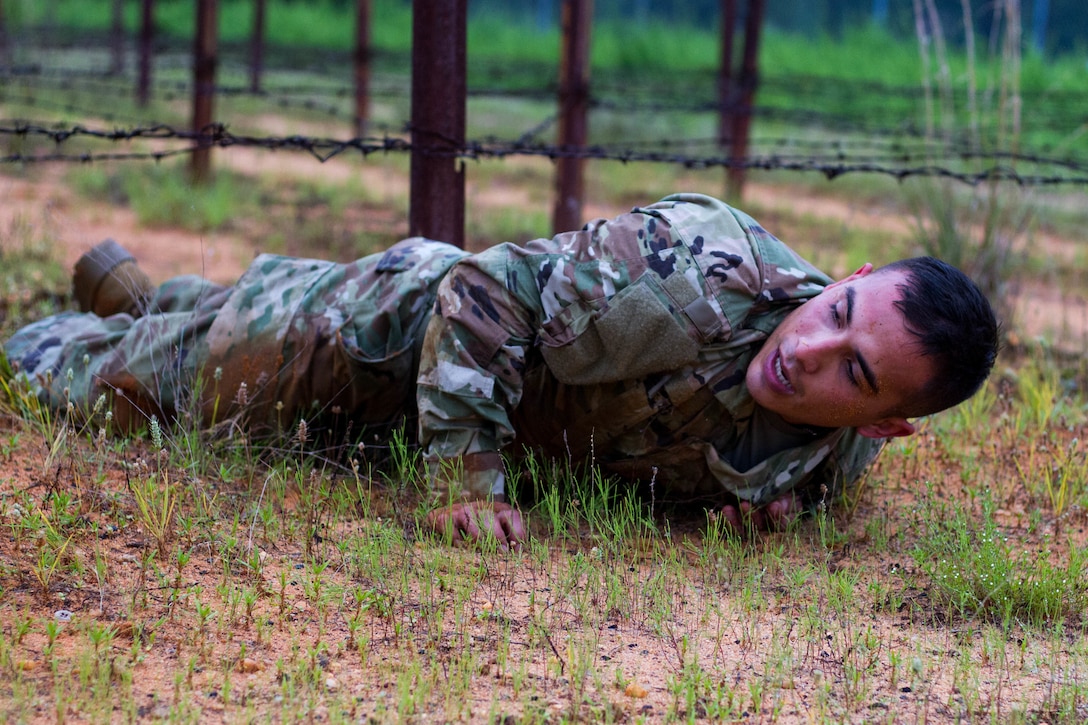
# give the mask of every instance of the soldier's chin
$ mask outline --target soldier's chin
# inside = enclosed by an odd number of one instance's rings
[[[753,381],[749,377],[748,384],[749,393],[756,404],[764,409],[783,415],[783,408],[788,408],[787,401],[783,401],[767,383],[767,382],[757,375],[757,380]]]

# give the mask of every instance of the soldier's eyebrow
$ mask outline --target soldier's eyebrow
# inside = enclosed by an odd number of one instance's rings
[[[860,368],[865,379],[872,391],[874,395],[879,394],[880,391],[875,374],[865,358],[860,351],[855,349],[855,358]],[[845,288],[846,306],[846,312],[845,316],[847,325],[851,324],[855,304],[856,294],[854,288],[849,286]]]

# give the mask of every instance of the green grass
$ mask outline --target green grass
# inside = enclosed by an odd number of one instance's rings
[[[268,2],[266,26],[269,39],[276,43],[334,49],[348,49],[353,41],[352,5],[322,1],[302,3]],[[46,5],[23,1],[6,8],[8,23],[33,25],[42,24],[46,19],[46,11],[52,11],[51,21],[59,26],[104,31],[112,25],[112,2],[98,0],[64,0]],[[399,2],[375,2],[372,23],[374,35],[383,38],[390,48],[410,48],[411,8]],[[176,39],[191,39],[194,26],[194,6],[184,2],[157,2],[154,9],[157,32]],[[220,39],[225,42],[241,42],[248,39],[253,20],[252,4],[239,0],[220,3],[218,15],[220,23]],[[128,4],[125,14],[125,26],[130,29],[139,28],[141,8]]]
[[[32,219],[16,213],[7,228],[0,228],[0,258],[4,263],[0,278],[0,317],[9,331],[61,310],[70,295],[70,273],[56,260],[57,252],[53,231],[46,220]]]
[[[141,224],[152,227],[174,227],[200,232],[218,230],[229,224],[235,214],[251,212],[256,208],[257,200],[253,197],[251,187],[235,175],[228,172],[215,173],[211,184],[195,185],[189,181],[187,165],[174,163],[127,167],[120,173],[109,173],[103,166],[75,172],[76,187],[89,198],[103,198],[131,207]]]
[[[994,519],[996,504],[985,492],[980,492],[978,513],[930,497],[930,505],[919,513],[920,537],[912,552],[915,562],[929,577],[932,585],[929,591],[937,606],[946,608],[943,614],[953,619],[987,619],[1005,627],[1022,626],[1037,628],[1063,624],[1072,618],[1075,629],[1081,625],[1080,618],[1088,599],[1087,554],[1070,540],[1064,544],[1044,538],[1037,547],[1025,547],[1010,538]],[[1060,562],[1051,561],[1055,547],[1065,550]]]

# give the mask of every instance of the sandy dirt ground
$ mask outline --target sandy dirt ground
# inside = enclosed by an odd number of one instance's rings
[[[725,615],[708,618],[703,610],[685,605],[706,592],[677,591],[672,636],[648,637],[636,621],[611,622],[605,617],[596,625],[594,651],[622,670],[637,687],[623,692],[615,715],[620,719],[660,716],[669,706],[663,679],[681,674],[685,653],[679,651],[680,641],[691,634],[701,663],[714,663],[739,681],[756,673],[767,681],[758,653],[784,647],[796,649],[796,657],[807,662],[802,680],[787,672],[773,683],[784,705],[776,716],[758,715],[752,721],[804,722],[825,677],[840,677],[848,642],[829,639],[826,648],[816,648],[796,629],[803,605],[778,592],[746,622]],[[67,266],[97,241],[111,236],[131,250],[155,282],[182,273],[196,273],[229,284],[261,249],[260,242],[237,232],[194,233],[176,229],[144,228],[128,208],[99,205],[74,197],[62,182],[64,169],[50,166],[27,176],[0,176],[0,229],[39,225],[58,245]],[[494,642],[496,621],[513,622],[517,640],[525,638],[531,595],[541,597],[535,606],[548,607],[557,626],[583,627],[585,623],[575,620],[568,602],[549,600],[539,584],[548,572],[499,567],[481,583],[469,601],[481,616],[457,631],[458,637]],[[1024,289],[1018,305],[1022,336],[1061,334],[1061,344],[1080,351],[1088,347],[1088,304],[1082,296],[1040,281]],[[250,173],[315,178],[326,182],[362,176],[365,184],[396,198],[405,196],[406,180],[396,174],[355,164],[320,164],[304,156],[235,149],[219,161]],[[911,223],[880,210],[829,198],[802,198],[771,185],[750,185],[748,197],[764,208],[780,206],[847,225],[908,235]],[[891,693],[884,693],[871,712],[874,720],[895,721],[893,702],[901,702],[913,721],[949,722],[957,718],[955,707],[928,707],[930,693],[934,702],[955,703],[954,663],[930,672],[924,693],[905,676]],[[181,624],[164,623],[158,633],[159,653],[140,664],[139,689],[148,693],[147,717],[167,717],[170,713],[152,693],[171,691],[189,634]],[[935,662],[973,655],[953,631],[911,628],[910,623],[893,616],[870,622],[886,649],[935,653]],[[337,659],[328,667],[329,687],[358,690],[361,714],[376,712],[375,689],[392,694],[394,683],[373,681],[373,667],[348,659]],[[239,659],[235,675],[240,687],[276,692],[276,660],[292,656],[271,640],[256,647],[253,659]],[[996,665],[979,670],[994,681],[979,684],[988,691],[1015,688],[1017,702],[1042,701],[1052,680],[1027,666],[1015,684],[1000,682],[1005,675]],[[102,539],[119,565],[113,590],[122,593],[137,571],[138,531]],[[517,188],[479,188],[470,184],[469,197],[476,211],[530,204],[529,196]],[[279,639],[288,643],[315,624],[316,615],[294,581],[287,597],[291,633]],[[40,470],[39,453],[25,449],[26,462],[8,458],[12,489],[38,485],[33,470]],[[193,691],[205,693],[199,701],[208,719],[219,719],[224,707],[209,693],[217,687],[216,672],[196,673]],[[556,690],[556,713],[572,686],[567,676],[554,676],[554,663],[544,659],[533,664],[530,673]],[[74,593],[82,618],[110,620],[123,601],[96,601],[92,593]],[[1084,241],[1046,237],[1039,240],[1062,263],[1075,264],[1084,259]],[[297,562],[286,552],[271,549],[264,578],[274,588],[281,572],[294,572]],[[904,557],[889,553],[881,561],[842,563],[843,567],[890,569],[901,565]],[[249,631],[217,634],[224,651],[237,651],[237,642],[253,638]],[[502,661],[483,662],[485,674],[496,683],[510,684]],[[655,574],[648,568],[632,567],[628,581],[633,588]],[[21,652],[41,651],[44,634],[30,633]],[[344,622],[327,623],[330,640],[346,637]],[[591,205],[586,216],[609,216],[623,209]],[[16,664],[32,674],[41,664],[24,653]],[[119,472],[110,473],[102,485],[123,490],[125,484]],[[1022,501],[1006,512],[1010,520],[1024,522]],[[215,588],[215,565],[205,570],[207,589]],[[909,507],[914,493],[900,491],[896,503]],[[481,708],[490,701],[485,679],[478,696]],[[380,626],[371,632],[377,641],[390,635]],[[53,713],[43,712],[28,718],[47,722]],[[396,659],[395,646],[387,656]]]

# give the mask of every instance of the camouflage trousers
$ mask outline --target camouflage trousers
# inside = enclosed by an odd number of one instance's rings
[[[69,312],[46,318],[23,328],[4,344],[7,357],[46,405],[79,413],[92,410],[101,396],[121,429],[141,427],[153,415],[162,420],[191,416],[209,425],[242,415],[257,433],[290,424],[299,417],[320,424],[339,418],[358,426],[393,424],[414,413],[415,383],[423,334],[432,311],[437,284],[449,267],[466,253],[449,245],[414,237],[350,264],[267,255],[258,257],[234,286],[224,287],[193,276],[177,277],[161,285],[144,315],[135,318],[124,313],[103,318],[92,314]]]

